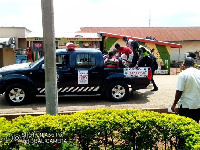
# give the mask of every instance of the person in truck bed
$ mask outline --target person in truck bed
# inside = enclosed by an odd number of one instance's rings
[[[119,66],[119,60],[115,57],[113,52],[109,52],[108,56],[109,55],[109,57],[108,57],[104,60],[104,64],[106,68],[118,68]]]
[[[121,44],[117,43],[116,42],[115,47],[118,51],[119,55],[120,58],[121,56],[122,60],[123,62],[124,60],[124,65],[128,67],[132,64],[133,55],[133,51],[128,47],[124,46],[120,46],[120,45]]]

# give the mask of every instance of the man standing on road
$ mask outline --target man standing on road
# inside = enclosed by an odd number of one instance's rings
[[[176,90],[175,99],[173,105],[172,104],[171,109],[174,113],[175,111],[175,107],[178,102],[179,114],[181,116],[183,116],[188,117],[193,119],[198,123],[199,123],[200,115],[200,70],[197,69],[193,67],[194,65],[194,59],[190,57],[189,57],[185,59],[185,64],[186,70],[182,71],[179,75]]]
[[[141,67],[151,67],[152,73],[152,79],[151,81],[153,85],[154,89],[150,90],[153,91],[158,91],[158,88],[153,78],[154,72],[158,69],[158,65],[156,59],[156,57],[145,47],[139,44],[138,41],[133,40],[131,43],[131,44],[133,48],[134,53],[135,51],[132,63],[132,66],[136,68]]]

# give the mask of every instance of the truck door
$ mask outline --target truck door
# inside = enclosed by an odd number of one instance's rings
[[[85,54],[77,54],[76,57],[76,67],[75,72],[78,78],[77,86],[100,86],[102,82],[102,66],[99,66],[97,61],[95,53],[87,53]]]
[[[56,58],[57,75],[58,91],[59,93],[59,89],[73,86],[76,84],[76,79],[74,75],[74,70],[70,62],[71,61],[70,56],[69,54],[64,54],[60,55],[57,55]]]
[[[80,53],[82,54],[71,55],[71,60],[69,57],[70,55],[68,56],[69,60],[66,66],[60,63],[61,60],[63,60],[64,56],[60,55],[56,56],[59,58],[59,63],[57,63],[58,83],[58,90],[59,94],[73,94],[98,93],[100,86],[102,82],[102,67],[100,68],[97,63],[96,61],[95,54],[84,54]]]

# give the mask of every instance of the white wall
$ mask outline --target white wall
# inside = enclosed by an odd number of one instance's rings
[[[30,32],[28,31],[27,31],[25,27],[0,27],[0,38],[8,38],[13,37],[22,38],[26,38],[27,34],[27,32]]]
[[[171,48],[170,56],[170,60],[172,61],[174,60],[178,61],[179,58],[179,61],[183,61],[184,59],[184,54],[187,52],[194,52],[198,51],[199,53],[200,49],[200,41],[191,41],[187,42],[189,41],[185,42],[184,41],[176,44],[180,44],[182,45],[182,49],[181,47],[180,50],[178,49],[180,48]],[[180,51],[180,58],[179,55],[179,51]]]

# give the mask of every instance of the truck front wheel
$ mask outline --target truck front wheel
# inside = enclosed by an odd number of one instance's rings
[[[5,93],[5,97],[8,102],[12,105],[19,105],[23,104],[27,101],[29,96],[27,88],[23,85],[15,83],[16,84],[12,84],[6,88]]]
[[[124,82],[118,81],[116,82],[115,82],[110,85],[109,86],[107,89],[106,94],[109,99],[116,102],[120,102],[126,100],[128,98],[129,94],[129,88],[127,84]]]

